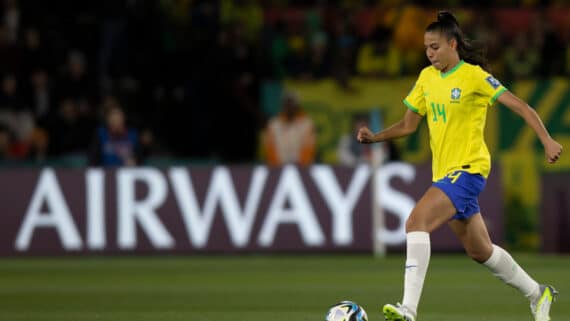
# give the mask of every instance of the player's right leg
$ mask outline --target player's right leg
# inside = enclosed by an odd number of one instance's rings
[[[434,187],[430,187],[419,201],[407,220],[406,225],[407,234],[406,237],[406,253],[404,291],[402,305],[394,305],[388,304],[383,307],[383,312],[387,321],[415,321],[415,319],[425,277],[429,263],[431,252],[429,233],[446,222],[456,213],[456,209],[448,197],[439,189]]]
[[[384,305],[383,309],[383,313],[387,321],[415,321],[415,315],[405,307],[398,303],[397,305],[388,304]]]

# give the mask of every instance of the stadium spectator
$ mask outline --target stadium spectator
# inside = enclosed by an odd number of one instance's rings
[[[563,73],[561,66],[564,66],[564,54],[565,48],[562,37],[563,32],[558,33],[554,28],[542,9],[540,10],[531,23],[529,35],[530,39],[530,46],[535,50],[537,50],[539,57],[537,74],[544,77],[559,75]]]
[[[11,133],[9,128],[1,123],[0,124],[0,164],[4,165],[8,164],[12,164],[17,162],[22,159],[25,154],[26,150],[26,146],[14,140],[13,134]]]
[[[0,77],[11,75],[16,81],[15,101],[23,102],[23,109],[33,113],[36,123],[48,132],[50,156],[54,156],[54,146],[69,145],[65,136],[54,134],[53,123],[64,120],[59,107],[62,102],[72,98],[80,120],[95,122],[96,108],[104,95],[111,93],[120,98],[130,122],[138,128],[152,128],[157,140],[168,143],[169,152],[176,156],[206,158],[228,162],[254,162],[259,143],[257,139],[261,125],[259,94],[265,80],[282,82],[292,78],[305,81],[332,78],[352,93],[351,78],[355,75],[394,77],[412,74],[424,63],[422,38],[423,28],[435,2],[400,1],[362,2],[224,0],[166,1],[73,1],[54,6],[38,0],[5,0],[0,8]],[[501,76],[510,60],[508,71],[516,78],[526,74],[548,76],[570,73],[568,8],[557,3],[534,4],[525,2],[526,8],[516,8],[521,1],[503,1],[506,7],[464,7],[460,17],[469,23],[469,34],[487,45],[492,72]],[[199,134],[220,125],[243,136],[243,149],[216,136],[204,140]],[[525,55],[533,56],[536,51],[539,57],[530,59],[530,70],[522,64],[514,65],[520,54],[509,40],[520,31],[528,37]],[[31,134],[33,120],[23,122],[26,133],[14,129],[14,139]],[[383,38],[381,30],[390,30],[391,40],[375,42],[368,37]],[[23,126],[10,121],[10,128]],[[452,5],[468,3],[452,1]],[[189,121],[192,129],[185,131]],[[228,116],[220,121],[221,113]]]
[[[67,61],[64,72],[57,81],[57,96],[59,100],[64,99],[73,99],[75,103],[82,113],[90,112],[92,102],[96,93],[95,84],[91,78],[87,71],[87,63],[85,55],[82,52],[75,50],[68,53]]]
[[[17,0],[5,0],[4,2],[3,15],[2,20],[7,29],[10,42],[16,43],[19,35],[21,24],[21,12]]]
[[[18,49],[17,44],[10,41],[9,31],[6,26],[0,24],[0,74],[9,74],[18,75],[20,71],[21,57],[20,52]]]
[[[525,33],[519,33],[514,40],[513,46],[506,49],[504,58],[505,64],[505,76],[508,79],[525,79],[535,74],[538,69],[540,61],[539,53],[536,47],[531,45],[527,36]]]
[[[309,56],[307,59],[307,72],[311,79],[322,79],[328,76],[331,68],[331,57],[329,47],[329,41],[327,33],[323,30],[316,30],[311,34],[309,44]]]
[[[273,166],[279,166],[287,164],[309,165],[315,161],[316,134],[312,119],[302,110],[299,104],[299,99],[295,93],[291,92],[285,92],[283,100],[282,111],[277,115],[271,118],[263,135],[263,140],[266,163]]]
[[[358,51],[357,64],[357,70],[359,75],[368,76],[378,76],[382,77],[389,76],[393,77],[401,74],[401,53],[394,45],[392,41],[392,30],[386,27],[378,26],[373,32],[369,40],[362,44]]]
[[[287,61],[287,57],[289,53],[289,49],[288,44],[286,33],[286,23],[282,20],[278,20],[274,27],[270,32],[268,43],[268,48],[270,59],[271,70],[270,73],[273,78],[282,79],[286,77],[288,72],[286,66]]]
[[[294,25],[288,27],[287,40],[287,45],[288,49],[286,61],[287,75],[294,78],[307,78],[308,69],[309,45],[305,36],[304,24]]]
[[[44,128],[36,127],[33,131],[29,141],[28,148],[26,154],[26,159],[31,163],[39,165],[44,164],[48,161],[49,143],[49,137],[47,132]]]
[[[128,5],[126,1],[101,0],[102,11],[106,13],[102,18],[100,29],[100,46],[97,54],[98,64],[98,75],[102,83],[108,86],[109,80],[111,75],[117,78],[124,76],[129,65],[129,61],[128,57],[130,53],[128,46],[129,40],[126,33],[127,25],[127,19],[129,16]]]
[[[24,79],[28,79],[34,71],[41,69],[47,71],[53,67],[54,62],[50,59],[48,51],[42,40],[40,32],[36,28],[30,27],[25,30],[21,52],[22,61],[21,76]]]
[[[43,126],[48,131],[49,141],[48,153],[50,156],[63,157],[72,157],[86,155],[93,131],[95,127],[93,119],[84,115],[81,111],[75,100],[71,98],[65,98],[59,102],[58,110],[51,115]]]
[[[220,0],[220,20],[222,24],[228,24],[237,20],[243,27],[244,37],[249,44],[257,42],[258,37],[264,22],[263,19],[263,11],[257,0]]]
[[[358,44],[356,35],[354,33],[353,26],[346,16],[342,16],[333,24],[332,37],[332,44],[331,48],[332,52],[332,58],[331,73],[334,78],[342,89],[351,91],[350,80],[356,70],[355,65],[357,48]]]
[[[216,103],[217,111],[225,116],[217,119],[216,123],[226,130],[233,133],[234,140],[239,140],[241,144],[235,144],[235,141],[221,137],[215,141],[218,146],[216,151],[221,160],[226,162],[239,163],[249,162],[254,159],[257,148],[257,138],[260,128],[260,114],[257,101],[258,75],[254,49],[246,40],[243,26],[240,21],[236,21],[221,30],[218,56],[213,58],[218,59],[214,71],[217,77],[215,97],[207,97]],[[226,134],[219,132],[223,137]]]
[[[118,104],[114,103],[107,107],[105,115],[105,124],[97,128],[96,134],[90,149],[90,153],[89,164],[96,166],[132,166],[141,163],[139,140],[138,134],[136,130],[127,126],[124,112]]]
[[[29,88],[26,94],[27,102],[34,116],[36,124],[44,123],[49,114],[53,112],[54,98],[53,92],[48,73],[44,69],[39,69],[32,72],[30,76],[30,81]]]
[[[486,49],[486,55],[490,71],[498,77],[504,77],[504,48],[505,50],[503,35],[497,31],[492,15],[474,13],[472,19],[470,19],[469,24],[466,30],[470,30],[471,39],[475,39],[480,45]]]
[[[393,38],[396,46],[402,54],[403,64],[405,72],[410,73],[417,69],[423,64],[424,60],[422,53],[423,48],[423,32],[424,27],[428,21],[428,16],[422,8],[410,1],[403,1],[397,6],[391,8],[384,18],[383,25],[390,27],[394,30]]]
[[[21,94],[18,81],[14,75],[8,73],[2,80],[0,95],[0,122],[4,123],[15,136],[16,141],[24,141],[28,139],[34,126],[33,116],[28,107],[20,96]]]

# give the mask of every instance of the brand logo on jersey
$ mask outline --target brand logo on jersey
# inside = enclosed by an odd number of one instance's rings
[[[451,91],[451,98],[454,100],[458,100],[460,97],[461,93],[461,89],[457,88],[453,88]]]
[[[498,80],[491,76],[488,76],[486,79],[486,81],[494,88],[492,89],[497,89],[501,84]]]

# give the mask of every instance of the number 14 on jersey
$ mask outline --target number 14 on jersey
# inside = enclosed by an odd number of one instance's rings
[[[438,119],[442,119],[444,124],[445,122],[446,124],[446,117],[445,106],[446,105],[437,103],[437,104],[432,102],[431,105],[433,116],[432,121],[437,123]]]

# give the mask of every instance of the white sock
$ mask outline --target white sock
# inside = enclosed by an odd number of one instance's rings
[[[531,301],[531,302],[536,300],[540,293],[539,284],[526,273],[517,263],[508,252],[496,245],[493,245],[493,251],[491,257],[486,262],[482,263],[489,268],[495,276],[507,284],[517,289]]]
[[[407,233],[407,255],[405,273],[404,292],[402,304],[407,308],[415,315],[417,315],[417,309],[421,294],[427,270],[429,263],[431,250],[429,233],[420,231]]]

